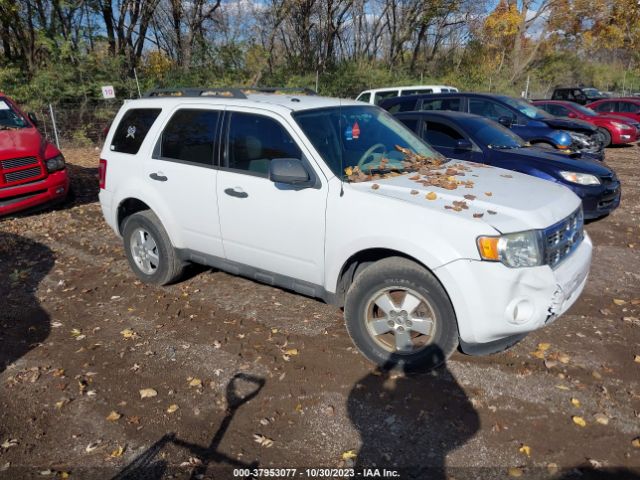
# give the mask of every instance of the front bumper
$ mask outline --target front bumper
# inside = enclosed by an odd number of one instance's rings
[[[552,322],[569,309],[579,296],[584,288],[591,264],[592,242],[585,232],[585,237],[578,248],[554,269],[547,266],[524,268],[510,268],[498,263],[461,259],[437,268],[434,272],[440,280],[449,295],[457,317],[459,334],[462,346],[469,345],[469,351],[481,351],[483,344],[497,345],[504,349],[504,341],[513,343],[527,333],[539,329]]]
[[[33,182],[11,187],[0,188],[0,216],[6,215],[52,203],[56,203],[65,199],[69,190],[69,178],[67,174],[67,170],[65,169],[49,174],[46,178]]]
[[[570,188],[582,199],[584,216],[585,219],[594,219],[602,217],[609,214],[620,205],[621,197],[621,184],[617,180],[606,185],[587,187],[589,186],[580,186],[572,185]]]

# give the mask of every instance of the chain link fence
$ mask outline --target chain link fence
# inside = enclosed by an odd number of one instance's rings
[[[39,130],[45,135],[50,142],[58,145],[60,149],[76,147],[92,147],[101,146],[104,139],[104,135],[123,102],[116,100],[106,101],[72,102],[49,104],[33,111],[37,118]]]

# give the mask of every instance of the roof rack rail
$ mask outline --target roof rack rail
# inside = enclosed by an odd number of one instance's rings
[[[310,88],[306,87],[263,87],[253,86],[251,87],[241,88],[242,91],[248,93],[253,91],[263,93],[282,93],[286,94],[291,93],[299,93],[313,96],[318,95],[316,91]]]
[[[144,97],[205,97],[209,96],[216,97],[224,97],[242,99],[246,99],[247,97],[240,88],[170,88],[154,89],[145,93]]]

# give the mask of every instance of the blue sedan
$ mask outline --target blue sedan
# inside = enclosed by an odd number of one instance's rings
[[[533,147],[507,128],[487,118],[462,112],[444,111],[432,112],[417,111],[396,113],[395,117],[442,154],[449,158],[478,162],[516,171],[563,184],[582,198],[585,218],[590,219],[598,218],[609,214],[619,205],[621,196],[620,183],[614,171],[602,162],[576,155],[569,155],[551,150]]]

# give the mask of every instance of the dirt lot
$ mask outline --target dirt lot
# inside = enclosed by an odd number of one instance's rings
[[[208,269],[194,267],[185,281],[164,289],[143,285],[130,273],[119,239],[104,225],[97,199],[97,150],[66,150],[77,195],[73,205],[0,222],[0,478],[217,478],[233,478],[233,468],[298,468],[298,478],[312,478],[302,468],[354,466],[398,469],[403,478],[604,478],[611,479],[640,478],[640,397],[640,343],[640,162],[638,146],[608,150],[607,159],[623,180],[623,205],[611,216],[586,226],[596,245],[591,276],[583,296],[565,316],[547,328],[531,335],[508,352],[483,358],[456,354],[445,367],[432,374],[407,377],[377,373],[354,349],[344,329],[341,310],[318,301]]]

